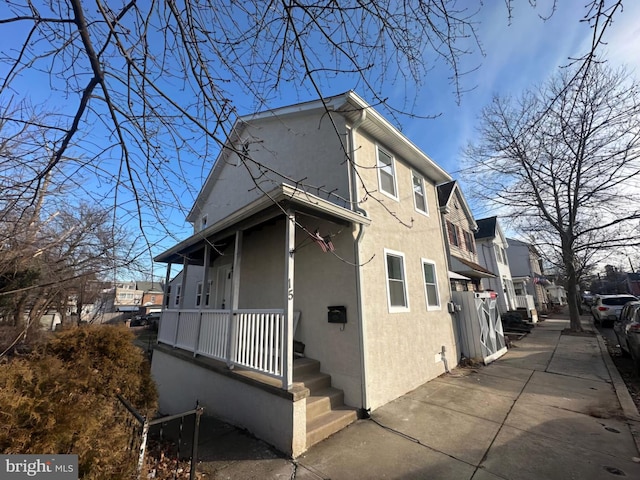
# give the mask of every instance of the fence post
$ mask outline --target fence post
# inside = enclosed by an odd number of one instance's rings
[[[195,419],[193,439],[192,444],[192,450],[190,472],[190,480],[196,480],[196,468],[198,452],[199,431],[200,419],[203,412],[203,408],[199,406],[199,404],[197,401],[196,406]]]
[[[138,463],[137,471],[138,475],[138,480],[140,480],[144,466],[144,461],[146,452],[146,448],[147,440],[149,429],[149,421],[145,418],[142,428],[142,432],[140,449]]]

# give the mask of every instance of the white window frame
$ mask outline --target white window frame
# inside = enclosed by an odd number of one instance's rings
[[[421,267],[425,293],[425,299],[427,311],[434,311],[442,309],[442,305],[441,296],[439,290],[437,270],[436,265],[434,261],[429,259],[421,258]],[[429,305],[429,299],[428,294],[427,285],[433,285],[435,286],[437,301],[437,305]],[[424,269],[427,264],[433,268],[434,284],[427,284],[425,277],[425,271]]]
[[[406,312],[410,311],[409,302],[408,286],[406,270],[406,262],[404,253],[384,248],[385,279],[387,295],[388,307],[390,313]],[[390,279],[388,268],[388,256],[397,257],[401,259],[402,275],[402,282],[404,290],[404,294],[405,306],[391,305],[391,292],[389,288],[390,280],[398,280],[396,279]]]
[[[426,191],[425,181],[423,176],[412,170],[411,183],[411,190],[414,203],[414,207],[417,212],[427,216],[429,215],[429,210],[427,198]],[[424,203],[425,209],[423,210],[418,207],[416,200],[416,193],[415,188],[414,179],[419,179],[422,192],[422,196]]]
[[[174,304],[175,306],[179,306],[180,304],[181,292],[181,285],[176,285],[176,291],[174,299]]]
[[[203,284],[202,282],[198,282],[196,285],[196,291],[195,306],[198,307],[200,306],[202,302]]]
[[[398,192],[397,175],[395,165],[395,159],[393,155],[389,153],[385,149],[378,145],[376,149],[376,165],[378,173],[378,178],[379,190],[385,195],[399,202]],[[391,169],[391,174],[393,182],[394,193],[388,192],[382,188],[382,179],[381,175],[383,168],[382,164],[380,160],[380,153],[381,151],[387,156],[391,159],[390,167]]]
[[[212,291],[213,281],[210,279],[208,282],[207,290],[205,296],[205,306],[207,306],[207,308],[210,304],[211,295]]]

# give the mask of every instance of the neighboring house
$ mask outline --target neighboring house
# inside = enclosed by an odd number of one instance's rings
[[[482,291],[481,282],[483,278],[496,278],[495,274],[479,264],[476,244],[474,234],[479,228],[456,180],[438,185],[438,199],[444,230],[449,262],[449,276],[452,291]]]
[[[143,292],[141,303],[140,314],[158,313],[162,310],[164,294],[164,286],[161,282],[143,281],[141,282],[136,282],[136,289]]]
[[[551,304],[556,305],[563,306],[567,304],[567,299],[566,292],[563,286],[557,285],[553,282],[551,282],[546,286],[546,290]]]
[[[626,277],[627,281],[628,292],[635,296],[640,297],[640,274],[633,272],[635,273],[627,273]]]
[[[357,410],[362,416],[445,372],[445,359],[452,368],[458,355],[452,315],[448,312],[449,292],[446,255],[435,186],[452,178],[355,93],[349,92],[332,98],[295,105],[239,118],[186,220],[194,225],[194,234],[154,259],[168,265],[166,283],[170,282],[172,264],[182,268],[168,289],[151,368],[159,389],[160,407],[165,413],[191,409],[198,400],[209,413],[246,428],[293,457],[355,419]]]
[[[114,294],[113,309],[114,312],[138,312],[141,305],[144,292],[138,289],[135,281],[131,281],[127,282],[116,282]]]
[[[497,277],[483,279],[482,284],[485,290],[491,290],[497,293],[498,306],[501,313],[517,309],[516,297],[507,255],[506,252],[509,245],[496,217],[487,218],[476,220],[479,229],[475,232],[476,245],[478,252],[478,257],[480,264],[490,271],[495,273]]]
[[[517,297],[522,297],[527,295],[531,295],[535,305],[535,309],[539,312],[547,312],[549,305],[549,300],[546,288],[550,283],[545,277],[542,270],[541,261],[541,257],[534,245],[512,238],[507,238],[508,244],[507,255],[514,285],[515,292]],[[516,298],[520,303],[521,298]]]

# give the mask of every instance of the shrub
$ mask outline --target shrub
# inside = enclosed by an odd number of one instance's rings
[[[35,352],[25,357],[16,357],[0,366],[0,449],[3,453],[40,454],[78,454],[80,478],[88,479],[126,478],[132,473],[135,463],[129,460],[127,451],[131,431],[121,414],[115,393],[119,392],[144,414],[152,415],[156,407],[157,396],[144,353],[133,345],[133,336],[127,329],[110,326],[84,326],[60,332]]]

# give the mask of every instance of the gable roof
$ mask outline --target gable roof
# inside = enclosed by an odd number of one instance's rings
[[[234,143],[239,141],[245,129],[252,123],[277,117],[281,118],[302,113],[311,113],[315,111],[319,113],[333,112],[341,115],[352,125],[357,124],[359,129],[365,131],[402,157],[401,159],[436,183],[451,181],[451,176],[423,152],[378,112],[353,91],[348,91],[339,95],[264,111],[239,117],[234,124],[213,166],[186,219],[190,222],[195,222],[203,204],[213,188],[227,159],[235,152]]]
[[[496,232],[497,222],[497,216],[476,220],[479,229],[475,232],[474,236],[476,239],[493,238],[497,236]]]
[[[457,181],[453,179],[452,181],[442,184],[437,185],[438,200],[440,209],[445,214],[449,212],[450,207],[450,203],[456,195],[459,199],[463,210],[469,222],[472,231],[476,231],[478,227],[470,208]]]
[[[440,207],[442,208],[447,206],[450,199],[456,183],[455,179],[451,181],[443,184],[439,184],[437,187],[438,197],[438,202]]]

